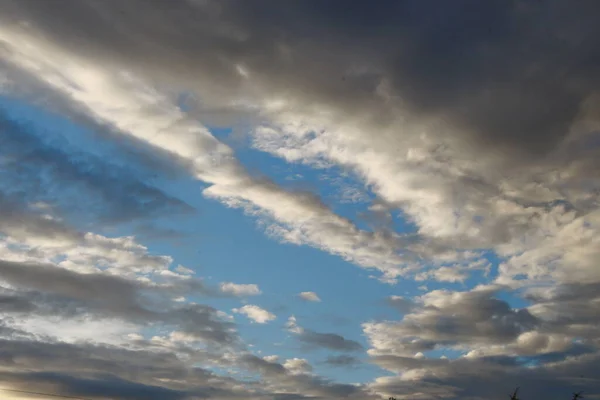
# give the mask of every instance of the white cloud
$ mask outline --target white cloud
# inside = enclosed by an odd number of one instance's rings
[[[220,285],[220,290],[224,293],[232,295],[241,297],[246,296],[254,296],[262,294],[261,290],[259,289],[258,285],[254,284],[238,284],[230,282],[222,282]]]
[[[305,359],[297,358],[293,358],[291,359],[287,359],[283,364],[284,367],[293,374],[304,374],[312,372],[312,367],[309,362]]]
[[[268,356],[264,356],[263,358],[265,361],[273,363],[278,362],[279,358],[279,356],[275,355],[270,355]]]
[[[10,326],[14,328],[22,330],[39,337],[44,337],[67,343],[88,342],[100,344],[123,345],[128,341],[130,335],[134,335],[138,333],[140,329],[139,325],[118,319],[103,318],[99,318],[95,315],[91,314],[67,318],[63,318],[55,316],[41,316],[31,315],[27,318],[19,319],[12,318],[5,314],[4,316],[7,320],[11,321]]]
[[[296,317],[293,315],[289,317],[287,322],[286,323],[286,327],[290,333],[301,334],[304,332],[303,328],[298,325]]]
[[[240,308],[235,308],[231,310],[235,313],[243,314],[253,321],[257,323],[262,324],[269,322],[276,319],[276,315],[258,306],[254,305],[245,305]]]
[[[307,301],[314,302],[321,302],[321,300],[318,295],[314,292],[301,292],[298,296],[302,299]]]

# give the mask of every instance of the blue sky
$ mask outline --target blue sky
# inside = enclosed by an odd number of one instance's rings
[[[180,1],[173,7],[137,0],[122,3],[62,0],[56,10],[43,1],[3,0],[0,4],[0,352],[10,365],[0,370],[0,387],[20,399],[35,399],[27,391],[94,400],[297,399],[494,399],[521,385],[524,398],[564,398],[577,389],[597,394],[600,382],[588,374],[600,366],[597,257],[600,240],[597,86],[595,48],[595,6],[547,12],[535,5],[521,9],[507,4],[467,4],[465,10],[439,1],[434,13],[418,2],[382,2],[376,8],[360,3],[340,17],[341,4],[317,2],[267,2],[250,9],[245,2]],[[531,26],[550,26],[546,35]]]

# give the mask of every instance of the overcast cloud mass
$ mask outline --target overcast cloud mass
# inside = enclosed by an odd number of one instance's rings
[[[582,390],[586,399],[600,398],[600,53],[600,3],[594,0],[419,0],[369,1],[315,0],[0,0],[0,383],[2,398],[39,399],[33,392],[89,399],[137,400],[254,399],[502,399],[519,385],[522,399],[565,399]]]

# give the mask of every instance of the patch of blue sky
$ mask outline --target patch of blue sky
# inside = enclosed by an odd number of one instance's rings
[[[358,268],[336,257],[310,247],[277,243],[260,232],[254,221],[245,217],[241,210],[226,208],[216,201],[204,199],[200,194],[201,186],[191,179],[171,182],[168,186],[170,192],[199,210],[198,217],[179,220],[177,228],[189,233],[185,247],[159,239],[147,241],[153,253],[174,255],[176,262],[194,270],[211,285],[216,285],[220,282],[256,283],[264,293],[259,296],[246,298],[247,303],[257,305],[277,315],[276,320],[266,324],[251,323],[245,316],[236,314],[235,319],[238,323],[241,336],[264,355],[277,354],[286,358],[298,357],[304,353],[301,349],[287,346],[295,340],[284,328],[288,316],[297,315],[299,323],[320,332],[334,332],[366,344],[361,335],[360,322],[370,320],[374,315],[384,319],[395,317],[395,310],[381,307],[382,298],[397,291],[368,277],[369,272]],[[209,299],[191,295],[189,300],[207,303],[227,312],[244,304],[237,298]],[[316,291],[323,303],[307,303],[296,297],[302,291]],[[314,364],[320,358],[310,352],[307,356]],[[332,372],[338,373],[339,368],[330,368]],[[285,346],[277,345],[285,341]]]
[[[178,262],[197,271],[199,276],[207,277],[207,282],[214,285],[220,282],[256,283],[264,293],[260,296],[246,298],[247,303],[257,305],[277,315],[276,320],[266,324],[251,323],[245,316],[236,314],[235,318],[238,323],[241,336],[264,355],[277,354],[284,358],[307,357],[314,365],[325,357],[316,352],[304,352],[300,347],[291,345],[297,340],[284,327],[288,317],[293,315],[297,317],[300,325],[319,332],[334,332],[367,346],[359,323],[371,320],[397,319],[397,310],[382,306],[384,297],[397,293],[403,287],[408,288],[409,282],[403,282],[394,288],[367,277],[371,273],[349,264],[341,259],[310,247],[285,244],[279,244],[262,234],[251,219],[245,217],[241,210],[224,208],[219,202],[203,199],[199,194],[199,188],[192,182],[181,181],[170,184],[170,191],[199,210],[198,218],[181,221],[179,228],[192,233],[198,241],[194,246],[175,246],[167,241],[158,241],[151,246],[159,253],[174,254]],[[370,366],[349,371],[322,365],[318,367],[341,379],[353,379],[368,373],[370,377],[379,373]],[[242,306],[242,302],[237,299],[204,299],[191,296],[190,300],[206,302],[225,311]],[[304,291],[314,291],[322,298],[322,303],[308,303],[298,298],[297,294]]]

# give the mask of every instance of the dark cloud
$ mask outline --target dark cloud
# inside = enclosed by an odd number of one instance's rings
[[[376,365],[399,374],[416,374],[420,379],[408,381],[399,377],[381,380],[373,385],[378,387],[378,391],[408,399],[416,393],[423,393],[423,398],[439,396],[451,398],[500,399],[507,388],[519,386],[528,389],[522,393],[523,397],[541,397],[555,399],[568,396],[569,391],[584,390],[595,392],[600,381],[588,379],[589,369],[598,359],[597,345],[594,341],[598,311],[577,302],[569,304],[567,298],[582,298],[593,304],[597,295],[593,289],[594,285],[568,285],[551,289],[533,290],[526,297],[535,304],[525,308],[512,308],[505,302],[496,298],[496,289],[482,288],[468,292],[435,291],[423,296],[420,303],[399,322],[365,324],[365,330],[372,343],[372,360]],[[427,356],[421,353],[434,349],[440,351],[447,349],[465,349],[462,356],[447,358]],[[585,311],[578,315],[578,305]],[[581,297],[576,294],[577,290],[581,291]],[[558,298],[565,300],[564,305]]]
[[[495,289],[483,289],[465,292],[433,291],[423,296],[423,303],[400,321],[396,322],[368,323],[364,325],[367,331],[372,333],[375,342],[385,341],[386,351],[413,356],[416,352],[423,352],[440,347],[462,345],[472,346],[477,345],[495,345],[512,343],[523,333],[536,330],[542,325],[542,321],[535,317],[526,308],[514,309],[505,301],[495,298]]]
[[[50,383],[59,387],[61,393],[68,393],[72,396],[78,396],[96,398],[116,398],[126,400],[140,400],[144,399],[153,400],[178,400],[190,397],[188,393],[168,389],[163,387],[146,385],[123,380],[116,377],[112,377],[103,379],[83,379],[63,374],[44,372],[36,372],[34,373],[26,373],[0,374],[5,379],[23,382],[35,382],[39,385],[46,383]]]
[[[351,385],[336,383],[324,378],[314,375],[303,373],[299,374],[289,370],[283,365],[277,362],[269,361],[250,354],[247,354],[240,357],[239,361],[251,370],[259,372],[268,381],[291,388],[296,392],[298,396],[333,398],[345,398],[351,396],[356,396],[365,395],[363,388]]]
[[[42,212],[30,209],[25,205],[20,197],[7,195],[0,191],[0,232],[22,239],[30,237],[42,237],[63,240],[69,242],[77,242],[83,239],[83,234],[55,219],[45,218]]]
[[[533,303],[530,310],[542,319],[550,321],[544,325],[545,331],[559,333],[583,339],[592,340],[600,335],[600,328],[597,323],[600,315],[600,283],[572,283],[559,285],[541,290],[533,290],[525,294],[525,298]]]
[[[37,308],[35,305],[25,298],[17,295],[15,295],[0,293],[0,311],[10,313],[29,313],[33,311]]]
[[[214,95],[247,89],[233,66],[243,64],[266,90],[289,93],[348,111],[371,112],[383,121],[394,112],[377,94],[377,86],[387,81],[390,98],[397,99],[413,114],[423,119],[442,119],[455,134],[464,133],[470,143],[495,152],[506,148],[508,157],[545,154],[564,139],[581,106],[599,87],[598,68],[600,61],[597,19],[600,14],[600,7],[595,1],[582,1],[574,4],[557,1],[485,1],[463,0],[451,3],[439,1],[381,1],[375,6],[359,3],[350,7],[343,1],[292,1],[285,4],[275,1],[178,2],[167,7],[161,1],[130,1],[118,4],[91,0],[77,1],[63,0],[60,7],[34,1],[4,1],[3,12],[6,19],[26,19],[47,35],[72,50],[94,59],[123,64],[149,74],[165,78],[176,76],[220,88]]]
[[[4,261],[0,261],[0,278],[21,291],[8,297],[3,311],[23,312],[22,308],[35,307],[40,314],[48,314],[66,317],[91,313],[96,317],[110,317],[141,324],[160,323],[168,325],[190,334],[191,336],[217,344],[233,344],[238,340],[233,330],[233,324],[223,321],[217,314],[217,310],[209,306],[198,304],[175,305],[168,297],[177,294],[181,294],[182,288],[175,286],[154,287],[135,281],[111,275],[94,273],[82,274],[56,266]],[[183,288],[195,288],[197,293],[203,286],[199,283],[188,285],[184,284]]]
[[[4,385],[24,390],[53,393],[90,398],[139,399],[180,399],[231,396],[232,392],[227,378],[221,378],[206,370],[190,366],[176,357],[173,353],[148,349],[130,350],[124,348],[83,344],[50,343],[38,341],[10,340],[0,339],[0,359],[5,367],[0,375]],[[202,351],[196,350],[194,354],[199,355]],[[179,382],[186,381],[183,386]]]
[[[401,369],[419,364],[425,376],[418,380],[404,380],[397,378],[384,379],[372,386],[382,393],[390,393],[402,399],[415,398],[415,393],[420,394],[421,398],[434,398],[439,397],[453,399],[503,399],[516,387],[521,387],[519,394],[523,398],[544,398],[555,400],[570,397],[573,392],[584,391],[592,395],[596,393],[599,381],[590,374],[598,362],[598,354],[589,356],[575,357],[569,361],[541,368],[529,368],[522,366],[515,360],[472,359],[444,360],[397,360],[394,368]],[[382,365],[389,367],[384,360]]]

